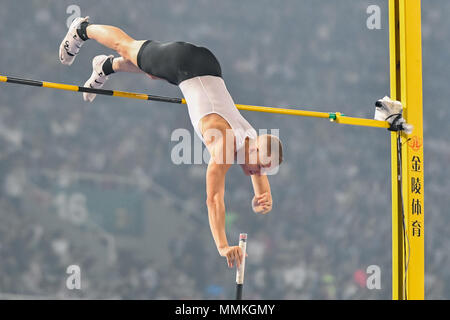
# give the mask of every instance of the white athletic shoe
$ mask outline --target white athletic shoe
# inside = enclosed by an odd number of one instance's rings
[[[77,17],[71,24],[67,33],[65,37],[61,43],[59,49],[59,58],[61,63],[67,65],[71,65],[73,62],[76,56],[79,52],[81,47],[85,41],[81,39],[78,35],[76,30],[82,22],[87,22],[89,18],[88,16],[84,18]]]
[[[103,87],[104,83],[108,80],[108,76],[104,74],[102,67],[105,61],[114,55],[105,56],[107,55],[97,55],[92,61],[92,66],[93,70],[90,78],[85,82],[84,87],[88,87],[97,89]],[[95,99],[96,95],[97,94],[84,92],[83,95],[84,100],[91,102]]]

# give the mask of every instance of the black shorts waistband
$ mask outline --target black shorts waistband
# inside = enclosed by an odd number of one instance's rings
[[[137,57],[137,63],[139,68],[142,69],[141,63],[143,52],[145,48],[152,40],[146,40],[141,46],[138,52]]]

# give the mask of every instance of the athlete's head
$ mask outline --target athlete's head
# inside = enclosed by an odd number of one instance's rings
[[[279,138],[273,135],[268,134],[264,134],[257,137],[255,143],[250,143],[248,150],[248,157],[246,157],[246,162],[244,167],[246,175],[259,174],[257,175],[270,173],[274,169],[278,167],[283,161],[283,149],[282,144]]]

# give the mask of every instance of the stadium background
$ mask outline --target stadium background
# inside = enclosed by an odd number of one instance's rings
[[[205,199],[205,165],[174,165],[169,156],[175,143],[169,139],[174,129],[186,128],[194,134],[184,106],[97,96],[93,104],[84,103],[80,94],[4,84],[0,85],[0,298],[197,299],[225,299],[233,296],[235,274],[218,255],[207,222]],[[0,1],[0,74],[82,85],[91,73],[91,60],[96,54],[112,52],[93,42],[87,44],[70,68],[59,64],[57,53],[59,44],[66,31],[67,7],[78,4],[82,16],[89,15],[92,22],[119,26],[136,39],[181,40],[209,47],[221,61],[224,79],[236,103],[296,107],[319,111],[339,111],[352,116],[372,118],[375,100],[389,94],[388,18],[387,1],[299,1],[235,0],[143,1]],[[255,128],[278,129],[285,146],[285,161],[278,175],[270,177],[274,202],[273,211],[265,217],[251,212],[252,184],[234,167],[227,178],[226,202],[228,239],[233,244],[241,231],[249,234],[245,297],[251,299],[389,299],[391,283],[390,150],[388,135],[384,130],[335,125],[323,120],[242,112]],[[444,0],[422,1],[425,160],[426,298],[450,299],[449,240],[448,192],[449,182],[449,110],[444,101],[449,101],[448,74],[450,2]],[[105,88],[180,97],[179,88],[138,75],[119,74],[112,76]],[[73,263],[81,268],[82,290],[66,289],[66,268]],[[381,266],[381,290],[368,290],[364,284],[368,265]],[[370,31],[366,26],[368,5],[379,4],[382,15],[382,29]]]

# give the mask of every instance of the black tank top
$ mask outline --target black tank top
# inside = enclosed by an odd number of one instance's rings
[[[157,41],[147,40],[140,49],[137,58],[137,62],[140,69],[149,74],[159,78],[164,79],[175,85],[179,85],[183,81],[195,77],[208,75],[222,77],[221,67],[218,61],[211,51],[206,48],[197,46],[186,42],[166,42],[162,43]]]

